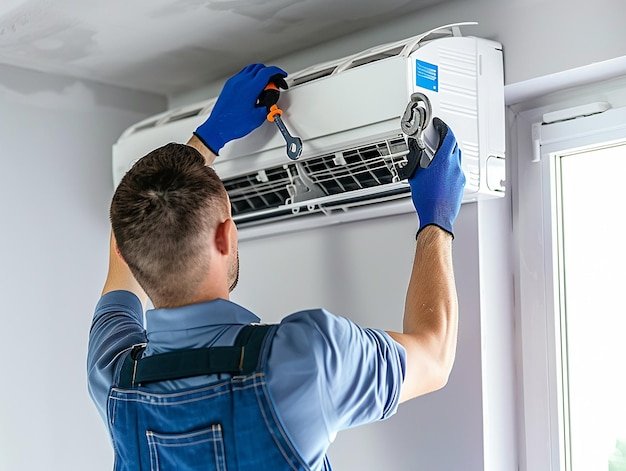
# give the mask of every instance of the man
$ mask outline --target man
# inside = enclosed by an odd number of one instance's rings
[[[198,128],[187,145],[169,144],[140,159],[121,181],[111,203],[112,234],[109,273],[96,309],[89,338],[88,373],[90,393],[112,436],[117,470],[144,469],[314,470],[331,469],[325,452],[339,430],[393,416],[399,403],[445,386],[454,360],[457,331],[457,302],[451,255],[453,224],[459,210],[465,180],[454,135],[440,119],[433,120],[440,140],[429,168],[420,168],[409,181],[420,223],[413,268],[406,297],[403,334],[363,328],[348,320],[319,309],[295,313],[267,329],[243,327],[260,321],[255,315],[228,300],[239,274],[237,235],[226,190],[210,166],[225,143],[248,134],[264,122],[266,110],[257,106],[257,98],[270,81],[285,87],[285,71],[255,63],[227,81],[207,121]],[[148,296],[156,308],[145,312],[147,328],[142,323]]]

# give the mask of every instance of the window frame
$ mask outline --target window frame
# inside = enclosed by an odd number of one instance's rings
[[[517,138],[517,152],[513,193],[513,218],[515,239],[516,313],[518,352],[518,387],[519,453],[521,469],[528,470],[542,469],[553,471],[569,470],[569,439],[563,432],[566,419],[567,396],[561,394],[566,379],[562,367],[561,330],[563,326],[559,311],[562,291],[558,274],[560,256],[556,207],[559,203],[558,188],[553,188],[557,174],[558,156],[587,148],[592,148],[608,143],[626,139],[626,109],[616,96],[615,104],[622,106],[597,114],[550,124],[541,124],[544,113],[556,109],[554,104],[515,113],[515,127]],[[595,95],[582,93],[578,104],[589,103]],[[560,104],[562,110],[568,107]]]

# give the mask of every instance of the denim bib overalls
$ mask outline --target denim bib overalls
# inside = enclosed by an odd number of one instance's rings
[[[142,349],[133,349],[121,363],[118,380],[111,390],[108,401],[107,412],[115,453],[115,471],[181,471],[192,470],[221,471],[306,470],[310,469],[296,451],[281,425],[267,392],[265,371],[270,345],[277,326],[245,326],[233,346],[180,351],[140,358]],[[201,387],[165,393],[152,393],[141,385],[149,382],[216,373],[227,373],[232,376]],[[330,470],[329,462],[325,459],[323,469]]]

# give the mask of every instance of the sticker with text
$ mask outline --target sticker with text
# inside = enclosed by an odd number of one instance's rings
[[[433,91],[438,92],[438,66],[424,61],[416,60],[416,85],[422,88]]]

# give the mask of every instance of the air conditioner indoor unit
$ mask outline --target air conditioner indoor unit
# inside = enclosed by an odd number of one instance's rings
[[[408,184],[400,179],[399,171],[407,162],[407,139],[401,128],[401,118],[417,92],[422,98],[418,106],[431,108],[432,117],[438,116],[453,129],[462,152],[463,169],[467,179],[463,202],[502,196],[504,192],[505,168],[505,117],[502,48],[498,42],[459,34],[459,26],[476,23],[461,23],[441,27],[404,40],[379,46],[348,57],[317,65],[288,75],[289,90],[282,92],[278,103],[283,112],[283,120],[291,133],[302,138],[303,153],[296,161],[287,158],[285,140],[273,123],[267,122],[245,138],[227,143],[213,166],[223,180],[231,200],[233,214],[242,239],[348,221],[413,211]],[[200,103],[171,110],[144,120],[126,130],[113,147],[113,178],[116,185],[135,161],[157,147],[172,142],[186,142],[209,114],[215,102],[214,98]],[[433,127],[429,126],[424,134],[426,142],[432,141]]]

